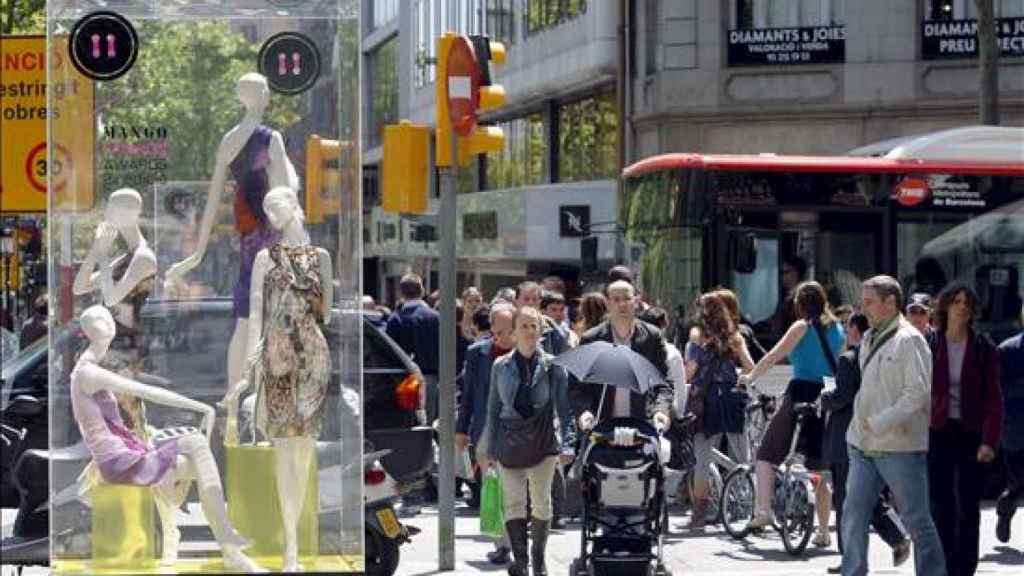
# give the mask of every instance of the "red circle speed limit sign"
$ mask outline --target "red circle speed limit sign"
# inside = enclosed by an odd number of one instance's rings
[[[72,166],[71,157],[63,146],[57,144],[54,148],[54,156],[52,164],[47,159],[46,143],[44,142],[34,147],[29,153],[26,159],[25,169],[29,182],[38,192],[47,193],[47,178],[53,178],[54,190],[61,190],[65,185]]]
[[[447,97],[449,118],[454,132],[463,138],[472,135],[477,123],[476,112],[479,106],[480,71],[472,44],[467,37],[460,35],[452,42],[447,59]]]

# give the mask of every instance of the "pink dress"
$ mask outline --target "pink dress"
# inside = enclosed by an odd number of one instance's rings
[[[91,363],[85,363],[76,367],[71,376],[70,393],[73,413],[83,438],[104,481],[109,483],[147,486],[159,483],[168,471],[175,466],[178,452],[177,441],[173,439],[155,448],[146,444],[124,425],[114,394],[108,390],[101,390],[89,395],[81,389],[78,379],[88,372],[102,369]]]

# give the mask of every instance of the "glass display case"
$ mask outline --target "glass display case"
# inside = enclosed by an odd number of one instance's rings
[[[363,544],[361,241],[358,108],[359,3],[355,0],[48,1],[49,126],[48,154],[50,277],[50,495],[51,565],[58,573],[158,573],[283,571],[362,572]]]

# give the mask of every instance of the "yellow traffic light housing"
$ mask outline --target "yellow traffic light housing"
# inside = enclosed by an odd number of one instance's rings
[[[397,125],[388,125],[384,129],[382,196],[382,208],[385,212],[400,213],[427,213],[429,162],[429,130],[427,126],[411,124],[408,120],[403,120]]]
[[[452,152],[450,151],[451,125],[448,113],[447,61],[449,52],[456,37],[454,33],[447,33],[437,39],[436,53],[437,57],[435,80],[435,116],[436,120],[435,141],[435,163],[439,167],[452,165]]]
[[[310,135],[306,144],[305,196],[306,221],[310,224],[323,223],[327,213],[337,213],[340,209],[340,186],[341,182],[340,167],[342,147],[348,145],[336,140],[323,139],[316,135]]]

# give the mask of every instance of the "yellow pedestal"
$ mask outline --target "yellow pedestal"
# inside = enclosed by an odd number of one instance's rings
[[[283,552],[284,543],[280,507],[276,484],[274,449],[269,446],[228,446],[226,450],[226,488],[230,518],[237,531],[255,543],[246,551],[251,557],[280,556]],[[318,556],[319,548],[317,460],[314,452],[311,463],[306,495],[298,525],[299,551],[300,557]]]
[[[155,561],[155,513],[154,496],[150,487],[99,483],[91,489],[92,505],[92,556],[95,563],[125,566],[143,566]]]

